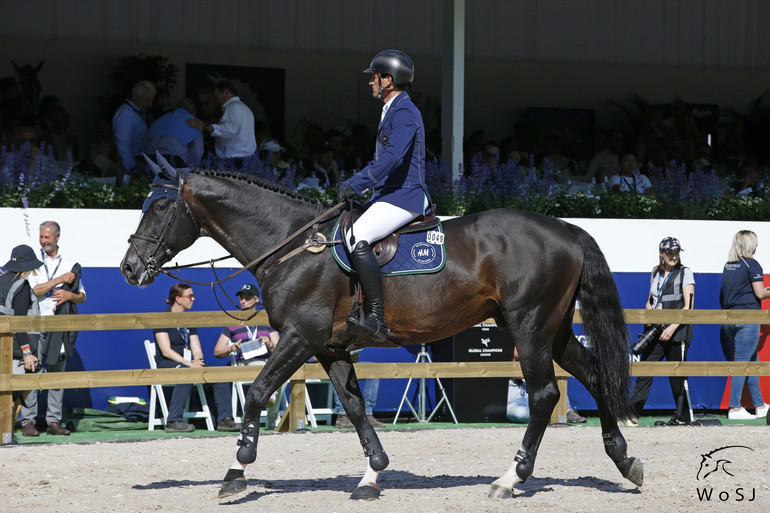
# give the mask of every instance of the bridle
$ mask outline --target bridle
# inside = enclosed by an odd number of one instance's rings
[[[170,209],[170,216],[167,216],[168,220],[161,230],[160,235],[156,236],[149,236],[135,233],[129,236],[128,242],[134,249],[139,259],[154,279],[160,272],[165,272],[156,261],[154,256],[160,248],[170,259],[173,253],[171,249],[167,246],[166,238],[175,223],[177,215],[183,206],[186,212],[190,217],[195,226],[196,230],[199,231],[198,225],[184,196],[184,190],[185,180],[184,173],[178,171],[178,183],[176,186],[168,183],[153,183],[150,187],[167,189],[176,191],[176,197]],[[150,250],[146,260],[143,257],[133,240],[140,240],[156,244]]]

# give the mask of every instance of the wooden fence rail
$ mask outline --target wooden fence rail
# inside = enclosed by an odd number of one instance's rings
[[[13,429],[12,392],[33,389],[80,388],[149,385],[154,384],[209,383],[252,380],[258,375],[259,367],[211,367],[180,369],[138,369],[12,375],[12,333],[32,331],[84,331],[196,326],[201,327],[217,327],[236,324],[268,324],[267,314],[261,312],[251,320],[236,321],[223,312],[187,312],[178,314],[162,313],[128,314],[93,314],[69,316],[27,317],[0,316],[0,430],[3,434],[3,443],[9,443]],[[512,362],[436,362],[432,363],[360,363],[355,365],[357,376],[362,379],[512,377],[522,377],[520,364]],[[770,376],[770,362],[637,362],[630,365],[633,376]],[[726,310],[642,310],[624,310],[628,324],[673,322],[695,324],[770,324],[770,311]],[[319,364],[305,364],[291,378],[290,405],[285,428],[297,426],[297,420],[304,418],[304,382],[308,379],[322,379],[327,377]],[[552,418],[553,422],[562,420],[566,414],[566,380],[570,375],[556,365],[556,376],[562,396]],[[581,323],[580,313],[576,312],[574,322]],[[230,312],[237,317],[242,312]]]

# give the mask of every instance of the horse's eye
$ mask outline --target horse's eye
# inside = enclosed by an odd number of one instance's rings
[[[163,212],[165,209],[165,205],[161,203],[157,204],[156,203],[155,210],[158,212]]]

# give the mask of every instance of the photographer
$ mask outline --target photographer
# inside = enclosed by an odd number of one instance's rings
[[[681,264],[680,257],[681,246],[678,238],[666,237],[659,243],[659,264],[652,270],[650,288],[646,309],[691,309],[693,304],[695,280],[691,270]],[[660,325],[648,325],[640,339],[644,338],[648,331],[652,331],[651,335],[659,333],[657,337],[653,336],[645,348],[634,347],[640,352],[642,361],[661,361],[664,357],[669,361],[685,361],[689,344],[692,338],[692,325],[669,324],[664,327]],[[673,424],[692,422],[692,410],[685,377],[670,377],[669,379],[676,406],[676,413],[668,423]],[[635,425],[649,395],[653,377],[638,377],[630,401],[635,414],[630,420]]]

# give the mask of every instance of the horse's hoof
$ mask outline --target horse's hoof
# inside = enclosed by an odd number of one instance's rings
[[[226,498],[240,493],[246,490],[247,486],[247,481],[245,477],[240,477],[230,481],[223,482],[222,486],[219,491],[218,498]]]
[[[627,465],[626,471],[622,473],[623,476],[637,486],[640,487],[643,485],[643,480],[644,474],[642,461],[636,458],[628,458],[625,462]]]
[[[497,485],[490,485],[490,490],[488,494],[488,499],[506,499],[514,497],[513,490]]]
[[[366,485],[357,487],[355,491],[351,494],[350,499],[353,500],[366,500],[370,501],[378,499],[380,497],[381,491],[379,487],[375,484]]]

